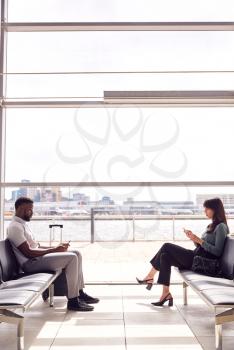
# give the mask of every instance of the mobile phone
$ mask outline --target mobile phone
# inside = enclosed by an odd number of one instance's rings
[[[188,230],[184,228],[183,229],[186,234],[191,230]]]

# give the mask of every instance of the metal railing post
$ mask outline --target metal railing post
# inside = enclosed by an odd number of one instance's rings
[[[135,242],[135,218],[133,214],[132,218],[132,222],[133,232],[133,242]]]
[[[90,217],[91,221],[91,238],[90,242],[93,243],[94,243],[94,233],[95,229],[94,222],[94,208],[91,208],[91,219]]]
[[[173,214],[172,219],[172,229],[173,241],[175,241],[175,217]]]

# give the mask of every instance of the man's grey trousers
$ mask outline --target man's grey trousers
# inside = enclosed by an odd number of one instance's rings
[[[67,298],[73,298],[79,296],[79,290],[84,289],[84,283],[82,267],[82,257],[79,251],[73,251],[54,253],[50,253],[43,256],[30,259],[22,266],[23,270],[27,273],[33,273],[50,271],[54,271],[64,269],[66,277],[68,290]]]

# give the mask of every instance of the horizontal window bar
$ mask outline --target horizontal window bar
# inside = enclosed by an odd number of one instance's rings
[[[203,107],[234,107],[234,98],[215,98],[196,98],[192,99],[178,98],[170,99],[166,98],[164,99],[115,99],[111,99],[104,101],[94,101],[58,100],[49,101],[45,100],[19,100],[15,101],[11,100],[4,100],[0,101],[0,106],[3,108],[80,108],[99,108],[112,107],[125,108],[129,107],[132,108],[133,106],[138,107]]]
[[[100,186],[107,187],[127,187],[140,186],[145,187],[143,186],[156,187],[191,187],[208,186],[208,187],[212,186],[216,187],[221,186],[234,186],[234,181],[175,181],[159,181],[151,182],[153,181],[148,182],[142,181],[143,182],[136,181],[138,182],[116,182],[111,182],[29,182],[25,183],[21,182],[4,182],[0,183],[0,186],[5,187],[47,187],[53,186],[68,187],[102,187]]]
[[[105,221],[126,220],[132,220],[134,216],[134,220],[163,220],[207,220],[206,216],[201,214],[192,214],[188,215],[184,214],[131,214],[126,214],[121,211],[121,216],[117,214],[108,214],[108,216],[104,216],[101,214],[97,214],[101,212],[99,208],[95,207],[93,208],[95,216],[95,220]],[[64,217],[57,215],[59,214],[54,214],[56,221],[64,221],[68,222],[71,221],[75,221],[90,220],[89,214],[82,216]],[[51,215],[43,215],[38,216],[34,214],[30,221],[42,221],[48,218],[51,218]],[[229,214],[227,219],[234,219],[234,215]],[[10,216],[5,215],[5,220],[11,220]],[[107,206],[105,206],[105,209],[114,209]],[[37,203],[34,204],[37,205]]]
[[[234,73],[234,70],[162,70],[154,71],[146,70],[144,71],[141,70],[137,71],[74,71],[46,72],[6,72],[0,73],[0,75],[10,76],[11,75],[65,75],[82,75],[89,74],[93,75],[98,74],[211,74]]]
[[[234,22],[33,22],[9,22],[4,24],[4,30],[11,32],[23,32],[46,31],[234,31]]]

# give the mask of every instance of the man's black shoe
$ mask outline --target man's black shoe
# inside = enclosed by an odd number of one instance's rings
[[[97,298],[92,297],[87,294],[88,293],[83,292],[83,290],[80,290],[79,293],[79,300],[80,300],[88,304],[95,304],[99,302],[99,299]]]
[[[74,298],[69,300],[68,299],[67,305],[67,309],[73,311],[93,311],[94,307],[85,303],[84,301],[79,300],[79,298]]]

